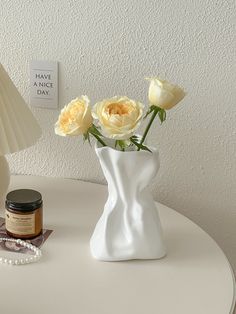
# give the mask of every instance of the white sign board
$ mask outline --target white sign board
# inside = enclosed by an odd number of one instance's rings
[[[44,108],[58,108],[58,63],[53,61],[31,61],[30,66],[30,103],[32,106]]]

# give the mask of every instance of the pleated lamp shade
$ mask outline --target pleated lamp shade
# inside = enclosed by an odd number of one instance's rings
[[[3,202],[5,194],[7,191],[10,180],[10,173],[7,161],[4,155],[16,152],[33,145],[41,135],[41,129],[32,113],[0,62],[0,207],[3,207]]]
[[[0,63],[0,155],[3,155],[19,151],[32,145],[38,140],[41,135],[41,129],[32,113],[22,97],[8,75],[3,66]]]

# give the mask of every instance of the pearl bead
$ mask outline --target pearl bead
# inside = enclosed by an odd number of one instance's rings
[[[4,238],[0,238],[0,242],[3,241],[14,242],[20,245],[29,249],[35,253],[35,255],[29,258],[25,258],[17,259],[14,260],[1,257],[0,258],[0,263],[2,263],[10,265],[23,265],[29,263],[35,262],[39,260],[40,259],[42,255],[41,250],[30,243],[27,242],[20,239]]]

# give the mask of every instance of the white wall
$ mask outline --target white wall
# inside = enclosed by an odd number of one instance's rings
[[[157,123],[150,137],[150,143],[159,147],[161,158],[161,170],[152,187],[155,198],[181,212],[199,224],[217,240],[236,268],[236,193],[236,108],[235,104],[236,94],[236,8],[235,1],[193,0],[189,1],[167,0],[163,1],[107,0],[103,1],[73,0],[39,0],[35,1],[9,0],[0,0],[0,59],[27,101],[29,97],[29,60],[34,59],[58,60],[60,64],[60,103],[61,107],[74,97],[83,93],[88,94],[93,101],[117,94],[124,95],[147,102],[147,93],[148,83],[144,81],[144,77],[158,74],[162,77],[184,86],[189,94],[180,106],[168,113],[168,120],[161,128]],[[98,182],[104,182],[94,151],[77,138],[63,138],[55,136],[53,126],[60,111],[54,110],[33,109],[43,129],[43,137],[34,147],[8,157],[12,173],[69,177]]]

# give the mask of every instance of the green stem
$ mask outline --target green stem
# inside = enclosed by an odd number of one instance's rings
[[[92,132],[89,133],[92,134],[97,140],[97,141],[101,143],[104,147],[107,146],[103,140],[96,134]]]
[[[153,112],[150,120],[146,128],[141,140],[140,145],[142,145],[145,140],[149,130],[158,112],[158,108],[155,108]],[[140,151],[141,147],[139,147],[137,151]]]

